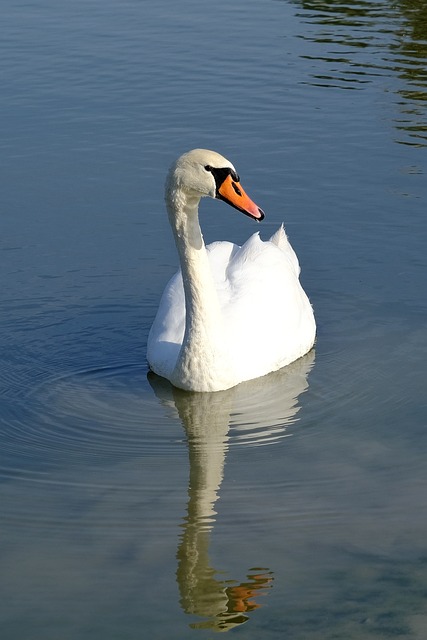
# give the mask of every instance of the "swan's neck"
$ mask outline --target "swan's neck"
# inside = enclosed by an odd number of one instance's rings
[[[179,190],[167,193],[167,206],[181,265],[185,297],[186,318],[184,338],[171,381],[178,387],[202,391],[210,391],[230,387],[229,378],[231,373],[222,315],[205,245],[203,239],[198,218],[199,197]],[[224,386],[218,388],[218,381],[224,377]]]

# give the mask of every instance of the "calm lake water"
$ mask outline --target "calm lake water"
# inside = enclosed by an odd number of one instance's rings
[[[426,379],[427,85],[427,9],[422,0],[315,2],[276,0],[201,3],[194,0],[6,1],[2,4],[1,75],[1,314],[0,325],[1,635],[4,640],[212,639],[220,629],[243,639],[330,640],[427,637]],[[182,152],[199,146],[216,149],[236,165],[245,187],[267,214],[261,227],[216,201],[203,201],[201,219],[206,240],[228,239],[241,243],[257,229],[266,239],[283,220],[302,265],[302,282],[315,308],[319,334],[314,352],[280,372],[218,394],[185,394],[148,373],[145,357],[147,336],[163,288],[178,264],[164,209],[163,186],[167,166]]]

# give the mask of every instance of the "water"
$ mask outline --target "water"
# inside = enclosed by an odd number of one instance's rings
[[[4,2],[1,50],[2,93],[1,144],[2,206],[0,243],[2,306],[0,335],[1,623],[4,639],[212,638],[216,629],[246,638],[332,639],[425,638],[427,633],[426,464],[426,395],[425,271],[427,135],[427,14],[423,2],[217,2],[213,4],[127,1],[56,3]],[[176,155],[197,145],[216,149],[234,162],[248,191],[268,214],[260,229],[265,238],[284,220],[303,267],[303,283],[314,305],[319,329],[315,351],[283,371],[221,394],[180,393],[146,371],[145,354],[147,335],[163,286],[178,264],[163,206],[163,174]],[[216,202],[203,202],[202,223],[206,240],[227,239],[242,243],[254,229],[252,222]]]

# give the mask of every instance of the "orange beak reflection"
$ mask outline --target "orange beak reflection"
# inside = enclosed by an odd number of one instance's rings
[[[226,202],[238,210],[260,222],[265,216],[264,212],[250,199],[241,186],[240,182],[236,182],[231,175],[228,175],[217,190],[217,197]]]

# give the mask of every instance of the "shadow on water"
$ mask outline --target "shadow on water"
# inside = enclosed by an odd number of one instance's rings
[[[249,618],[248,614],[261,606],[259,599],[267,594],[273,585],[273,569],[258,566],[254,557],[254,566],[247,569],[246,578],[243,582],[235,581],[213,567],[209,556],[210,540],[217,514],[215,507],[223,479],[227,452],[233,441],[240,444],[239,428],[247,428],[247,433],[243,440],[246,444],[255,445],[268,444],[280,437],[284,437],[287,427],[294,422],[299,409],[298,398],[308,387],[307,376],[314,362],[314,351],[285,369],[265,377],[245,383],[223,392],[211,393],[187,393],[174,388],[166,381],[153,374],[149,374],[149,381],[157,397],[166,407],[175,406],[186,433],[190,462],[187,511],[177,552],[177,581],[179,586],[181,607],[188,614],[203,617],[203,621],[189,624],[192,629],[210,629],[218,631],[227,631],[246,622]]]
[[[301,57],[311,62],[313,66],[309,83],[315,86],[354,90],[362,90],[368,82],[381,85],[383,93],[395,97],[399,115],[394,118],[394,125],[399,134],[396,142],[407,145],[422,147],[427,146],[427,4],[422,0],[397,0],[392,3],[355,0],[325,2],[316,0],[294,0],[295,4],[300,5],[305,11],[298,16],[305,22],[305,34],[300,36],[305,42],[321,46],[320,50],[310,50]],[[389,81],[398,78],[397,86]]]

